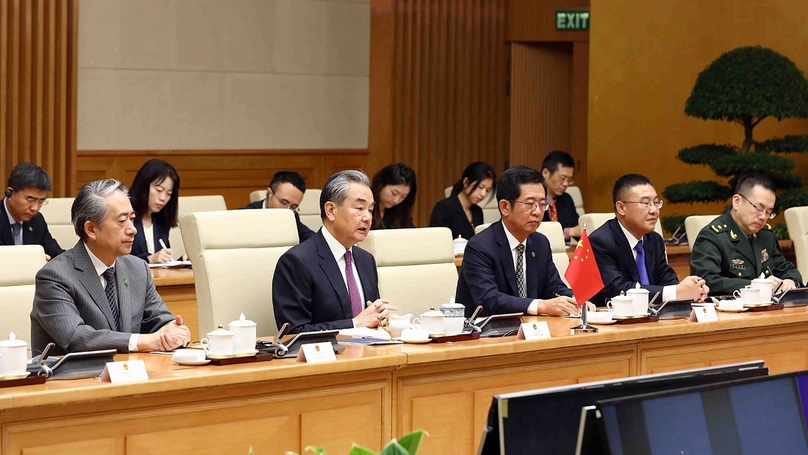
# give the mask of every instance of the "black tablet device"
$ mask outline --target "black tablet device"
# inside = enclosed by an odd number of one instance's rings
[[[480,337],[488,337],[509,336],[517,334],[522,321],[523,313],[511,313],[507,314],[502,314],[492,315],[477,319],[475,323],[481,330]]]
[[[776,303],[781,303],[785,306],[793,306],[808,305],[808,287],[802,287],[788,290],[773,296],[772,300]]]
[[[326,342],[331,343],[335,353],[339,353],[344,351],[345,347],[338,344],[337,340],[338,330],[327,330],[329,331],[307,332],[299,333],[289,340],[283,343],[284,349],[278,349],[273,353],[279,358],[283,358],[296,357],[302,345],[307,344]]]
[[[692,308],[691,304],[696,302],[692,299],[672,299],[656,305],[651,305],[650,308],[658,314],[660,319],[670,319],[685,318],[689,317]]]

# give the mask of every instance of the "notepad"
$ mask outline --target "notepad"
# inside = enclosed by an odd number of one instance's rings
[[[165,263],[149,264],[149,268],[159,268],[180,267],[184,267],[191,266],[191,261],[185,261],[173,260]]]

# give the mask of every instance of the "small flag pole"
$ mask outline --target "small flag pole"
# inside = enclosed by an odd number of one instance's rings
[[[573,327],[569,330],[571,335],[577,335],[591,333],[596,333],[599,331],[598,328],[588,325],[587,316],[587,306],[585,301],[580,304],[581,325]],[[583,223],[582,236],[586,234],[586,223]]]

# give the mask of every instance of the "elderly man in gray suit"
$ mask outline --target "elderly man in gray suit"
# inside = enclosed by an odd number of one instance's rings
[[[71,208],[71,218],[76,232],[81,240],[71,249],[50,261],[36,274],[36,289],[31,316],[31,339],[33,352],[38,355],[50,341],[56,344],[55,354],[115,348],[122,353],[137,351],[170,351],[187,344],[190,339],[190,331],[183,323],[181,317],[172,315],[156,291],[148,265],[136,257],[129,255],[136,232],[133,222],[135,215],[125,186],[117,180],[92,181],[80,189]]]

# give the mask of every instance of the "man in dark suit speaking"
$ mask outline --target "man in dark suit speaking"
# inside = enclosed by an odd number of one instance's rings
[[[64,251],[50,233],[46,222],[40,211],[41,207],[47,203],[47,193],[52,190],[52,183],[49,175],[44,169],[31,163],[20,163],[12,169],[5,192],[5,197],[0,205],[0,245],[23,245],[36,244],[42,246],[48,259],[55,257]]]
[[[658,292],[662,293],[662,301],[687,298],[701,300],[707,297],[709,289],[704,280],[697,276],[689,276],[679,282],[677,275],[666,261],[664,240],[654,230],[662,203],[648,178],[638,174],[627,174],[618,179],[613,188],[613,203],[616,217],[590,233],[589,237],[605,288],[591,300],[599,305],[605,305],[605,300],[637,286],[648,289],[651,297]]]
[[[560,316],[579,313],[572,291],[562,281],[552,260],[552,254],[549,242],[545,236],[536,231],[547,208],[545,187],[542,176],[537,170],[523,166],[518,166],[504,171],[497,186],[497,199],[502,218],[483,231],[471,238],[466,247],[456,291],[456,301],[465,305],[467,317],[471,315],[477,305],[483,305],[482,315],[514,313],[545,314]]]
[[[56,342],[55,354],[113,348],[123,353],[134,351],[169,351],[186,344],[190,341],[190,332],[178,315],[175,319],[157,293],[147,263],[130,254],[136,230],[133,224],[135,215],[124,185],[116,180],[91,181],[80,189],[71,207],[71,218],[80,241],[71,249],[46,264],[36,275],[36,288],[31,317],[31,339],[33,353],[38,354],[50,342]]]
[[[387,300],[379,299],[378,278],[374,256],[354,245],[366,237],[370,229],[374,202],[368,177],[363,172],[350,170],[336,173],[329,178],[322,190],[320,204],[323,227],[310,240],[293,247],[280,257],[273,276],[272,296],[276,321],[279,327],[288,322],[292,333],[359,327],[377,327],[381,317],[396,309]]]

